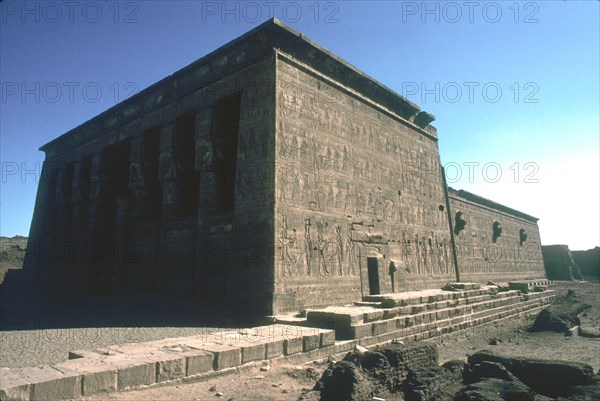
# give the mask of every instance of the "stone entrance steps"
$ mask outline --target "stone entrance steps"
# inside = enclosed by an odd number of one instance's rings
[[[549,291],[525,294],[518,290],[499,292],[496,286],[483,286],[482,288],[457,291],[429,290],[398,294],[389,294],[364,297],[371,306],[361,305],[328,308],[308,311],[304,325],[331,329],[335,330],[337,340],[359,339],[363,343],[368,338],[375,337],[373,344],[390,340],[394,338],[403,338],[420,340],[462,329],[472,327],[505,317],[539,308],[551,302],[557,294],[553,291]]]

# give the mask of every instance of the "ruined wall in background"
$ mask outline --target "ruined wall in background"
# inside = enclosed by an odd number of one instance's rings
[[[484,283],[490,280],[500,282],[543,278],[545,274],[538,227],[535,218],[513,210],[464,191],[449,190],[449,195],[453,229],[461,281]]]
[[[579,267],[582,275],[589,276],[600,277],[600,247],[595,246],[595,248],[583,251],[572,251],[573,258]]]
[[[278,54],[277,67],[275,231],[275,309],[281,311],[351,302],[361,298],[361,294],[393,292],[389,267],[391,260],[395,263],[394,284],[396,292],[420,288],[432,288],[454,279],[454,275],[443,187],[440,174],[437,138],[426,136],[417,128],[382,110],[374,103],[348,91],[342,84],[332,81],[286,55]]]
[[[583,280],[582,274],[580,268],[576,262],[572,253],[567,245],[547,245],[542,247],[543,259],[547,276],[549,280]]]

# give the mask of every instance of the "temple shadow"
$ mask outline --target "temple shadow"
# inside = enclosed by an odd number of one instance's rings
[[[201,299],[189,297],[175,297],[171,294],[149,293],[122,296],[108,295],[58,296],[46,297],[36,294],[26,286],[22,285],[16,277],[17,271],[11,271],[12,279],[0,285],[0,331],[10,331],[75,328],[130,327],[155,327],[217,328],[230,329],[250,327],[268,323],[267,317],[244,310],[243,305],[234,308],[230,305],[210,305]]]

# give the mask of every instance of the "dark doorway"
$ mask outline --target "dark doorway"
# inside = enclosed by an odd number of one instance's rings
[[[377,259],[372,257],[368,257],[367,260],[368,275],[369,287],[369,294],[371,295],[380,294],[379,280],[378,269],[378,264]]]

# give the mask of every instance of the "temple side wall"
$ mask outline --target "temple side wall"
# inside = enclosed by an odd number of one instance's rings
[[[536,223],[462,198],[453,190],[449,196],[458,263],[460,272],[460,281],[486,283],[490,280],[497,282],[501,282],[545,278],[545,273],[538,227]],[[460,229],[460,220],[465,222],[464,229],[457,231],[457,224]],[[456,213],[461,213],[457,221]]]
[[[275,311],[283,311],[351,302],[373,292],[383,293],[392,292],[392,277],[388,268],[392,260],[398,269],[394,274],[394,290],[398,292],[422,288],[432,288],[454,279],[455,275],[452,258],[443,186],[440,174],[438,147],[435,138],[425,136],[415,127],[384,111],[377,105],[284,54],[279,53],[277,63],[276,155],[275,266]]]
[[[271,57],[244,68],[167,104],[108,131],[72,133],[64,140],[74,142],[79,134],[81,144],[69,149],[56,143],[47,153],[39,186],[25,267],[34,272],[34,282],[40,291],[53,295],[75,293],[127,294],[140,292],[168,294],[175,296],[198,296],[216,302],[242,302],[246,306],[268,314],[272,294],[273,202],[273,163],[274,63]],[[142,106],[132,102],[123,106],[135,112]],[[172,95],[173,88],[167,86],[159,97]],[[230,138],[224,141],[222,131],[227,131]],[[111,123],[101,120],[96,127]],[[222,153],[233,154],[233,159],[225,157]]]

